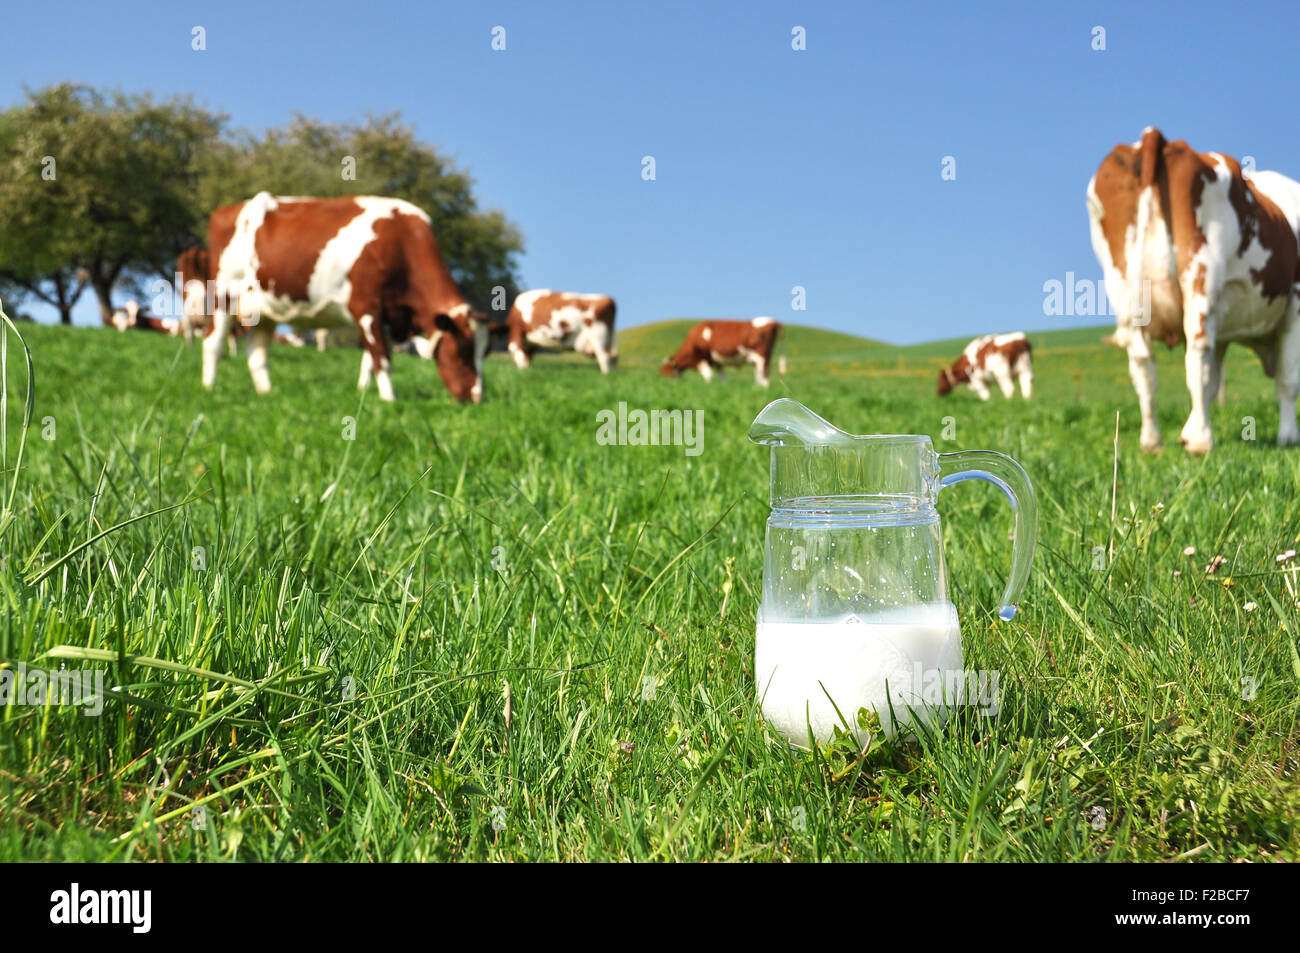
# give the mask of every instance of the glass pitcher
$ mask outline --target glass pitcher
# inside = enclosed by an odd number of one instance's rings
[[[828,741],[837,725],[865,740],[856,720],[860,709],[874,710],[890,736],[917,715],[941,725],[950,707],[966,701],[968,684],[986,694],[988,678],[971,680],[964,669],[957,613],[948,596],[939,517],[935,505],[939,489],[965,479],[993,482],[1006,494],[1014,509],[1014,543],[1011,570],[998,616],[1011,620],[1030,570],[1037,531],[1036,505],[1032,486],[1024,469],[1007,455],[991,451],[935,452],[927,435],[854,435],[841,431],[798,402],[784,397],[767,405],[753,421],[748,438],[771,448],[771,514],[767,522],[763,588],[757,622],[755,660],[757,690],[765,716],[790,744]],[[991,711],[997,700],[981,697],[978,703]]]

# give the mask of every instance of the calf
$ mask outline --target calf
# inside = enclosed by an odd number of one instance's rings
[[[961,355],[951,366],[942,369],[939,374],[938,395],[945,396],[960,384],[967,384],[983,400],[987,401],[990,396],[988,381],[995,381],[1006,398],[1014,397],[1014,380],[1018,379],[1022,396],[1027,400],[1032,394],[1032,349],[1023,331],[1005,334],[981,336],[970,342]]]
[[[1278,445],[1296,444],[1300,437],[1294,407],[1300,387],[1300,184],[1275,172],[1257,171],[1247,177],[1236,160],[1217,152],[1196,153],[1184,141],[1167,142],[1158,129],[1147,127],[1138,143],[1117,145],[1103,161],[1086,189],[1092,244],[1105,275],[1107,292],[1117,317],[1116,343],[1125,349],[1142,416],[1141,445],[1144,450],[1157,450],[1162,442],[1155,411],[1156,372],[1151,352],[1151,340],[1163,340],[1169,348],[1185,341],[1185,371],[1192,407],[1179,439],[1189,453],[1208,453],[1213,443],[1207,407],[1220,388],[1224,353],[1230,342],[1241,342],[1256,352],[1267,375],[1275,378],[1279,409]]]
[[[569,350],[595,357],[601,372],[607,374],[618,357],[614,345],[615,302],[610,296],[595,294],[580,294],[543,289],[523,292],[517,296],[507,316],[508,350],[520,370],[530,367],[533,354],[539,349],[558,351]]]
[[[421,355],[435,360],[440,377],[455,400],[480,402],[483,391],[481,369],[487,345],[487,318],[472,311],[443,261],[426,212],[400,199],[367,196],[326,199],[272,196],[264,192],[246,201],[216,210],[210,218],[208,247],[213,275],[214,321],[204,344],[203,386],[213,387],[221,345],[234,318],[250,327],[248,369],[259,394],[271,390],[266,354],[277,322],[302,330],[356,325],[365,345],[358,384],[363,390],[374,377],[382,400],[393,401],[388,340],[403,341],[417,334],[428,342]]]
[[[716,367],[720,375],[722,365],[755,364],[755,382],[764,387],[769,385],[768,367],[782,326],[771,317],[759,317],[750,321],[734,320],[715,320],[700,322],[690,329],[683,344],[674,355],[666,359],[661,368],[661,373],[666,376],[674,376],[694,367],[706,381],[711,380]]]

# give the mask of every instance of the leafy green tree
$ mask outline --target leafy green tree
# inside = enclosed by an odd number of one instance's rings
[[[75,262],[77,254],[75,222],[67,218],[58,201],[62,192],[56,185],[57,159],[46,152],[46,141],[32,126],[29,110],[0,113],[0,299],[14,303],[33,297],[58,310],[62,323],[71,324],[71,311],[88,284],[88,276]],[[45,108],[46,122],[71,121],[67,113],[58,109],[68,104],[65,97],[51,97]]]
[[[149,277],[171,278],[174,258],[186,246],[205,242],[209,214],[217,207],[251,197],[258,192],[323,196],[373,194],[405,198],[428,212],[448,266],[469,300],[484,311],[513,297],[522,236],[500,211],[479,209],[470,177],[413,134],[395,115],[337,125],[303,117],[259,135],[227,131],[225,117],[195,106],[188,98],[155,101],[150,95],[106,94],[84,86],[63,84],[28,93],[23,103],[0,114],[0,296],[38,299],[57,309],[64,323],[84,290],[93,291],[105,320],[112,315],[115,288],[141,290]]]
[[[0,149],[5,167],[0,179],[0,280],[57,307],[65,321],[82,289],[91,288],[105,320],[113,313],[112,289],[150,274],[168,274],[167,263],[200,232],[203,215],[197,190],[203,154],[213,147],[226,121],[182,98],[158,102],[148,95],[103,94],[84,86],[64,84],[28,93],[26,102],[0,117]]]

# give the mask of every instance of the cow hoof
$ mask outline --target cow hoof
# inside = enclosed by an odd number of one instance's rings
[[[1278,441],[1278,446],[1283,447],[1295,446],[1300,443],[1300,434],[1292,433],[1287,434],[1279,434]]]
[[[1182,439],[1181,442],[1185,451],[1190,455],[1197,456],[1202,456],[1208,454],[1211,450],[1213,445],[1211,440],[1199,439]]]

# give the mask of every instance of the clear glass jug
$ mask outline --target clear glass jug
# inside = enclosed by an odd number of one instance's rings
[[[988,480],[1003,490],[1014,508],[1014,543],[1011,570],[998,616],[1011,620],[1031,566],[1038,526],[1033,488],[1024,469],[1007,455],[991,451],[935,452],[927,435],[854,435],[841,431],[798,402],[784,397],[771,403],[754,419],[748,438],[771,448],[771,514],[767,522],[763,588],[757,623],[755,661],[757,690],[765,716],[792,745],[828,740],[837,726],[857,733],[858,709],[875,710],[887,735],[909,722],[913,713],[941,724],[949,708],[966,700],[970,673],[964,671],[957,612],[948,598],[940,524],[935,505],[939,489],[966,479]]]

